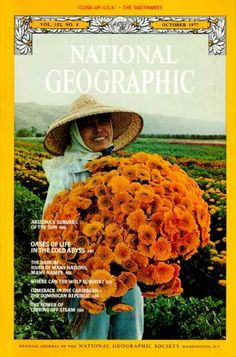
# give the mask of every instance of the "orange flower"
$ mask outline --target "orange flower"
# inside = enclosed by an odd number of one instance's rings
[[[152,181],[156,183],[160,183],[160,182],[162,179],[162,177],[159,170],[155,169],[154,168],[151,172],[151,177]]]
[[[142,292],[142,296],[145,298],[154,298],[158,296],[158,292],[152,291],[145,291],[147,292]]]
[[[120,207],[122,212],[129,215],[131,213],[136,210],[136,209],[140,207],[139,206],[138,202],[136,202],[132,199],[127,202],[121,205],[123,206]]]
[[[111,248],[117,247],[116,246],[117,244],[122,242],[123,237],[121,236],[123,235],[117,235],[119,236],[112,237],[110,236],[105,238],[105,243]]]
[[[175,271],[174,267],[170,264],[167,264],[163,262],[161,262],[156,265],[153,275],[153,278],[156,284],[161,284],[166,283],[173,279]]]
[[[114,292],[112,296],[115,297],[119,297],[123,296],[127,293],[128,289],[128,288],[122,280],[116,279],[116,291]]]
[[[131,248],[136,249],[138,244],[139,240],[136,234],[130,234],[132,233],[128,234],[127,235],[124,239],[125,243]]]
[[[74,229],[70,229],[66,228],[68,229],[64,229],[62,233],[61,232],[62,236],[62,237],[64,241],[72,244],[73,243],[77,241],[78,237],[78,231]],[[44,232],[43,230],[42,232]]]
[[[122,263],[130,258],[130,255],[131,253],[130,249],[125,243],[121,242],[123,243],[118,243],[116,247],[115,248],[114,255],[114,259],[118,264],[122,264]]]
[[[151,190],[143,188],[139,189],[141,190],[136,191],[135,196],[135,200],[141,203],[142,204],[148,204],[154,201],[154,195],[152,191],[151,193]]]
[[[102,269],[108,271],[110,270],[110,265],[106,262],[102,260],[98,257],[90,257],[86,262],[86,266],[88,274],[89,273],[93,272],[93,271]]]
[[[112,201],[113,205],[113,206],[115,210],[118,209],[124,205],[130,204],[129,203],[131,198],[129,194],[126,192],[122,192],[120,193],[116,193],[114,196]]]
[[[103,195],[99,197],[97,202],[99,210],[103,211],[104,210],[109,210],[112,206],[112,204],[110,200],[108,195]]]
[[[151,249],[153,253],[156,260],[165,260],[170,259],[171,255],[172,248],[171,244],[166,238],[162,237],[160,237],[157,241],[152,244]]]
[[[97,187],[103,184],[104,180],[102,176],[101,176],[99,172],[98,174],[94,174],[94,175],[89,177],[87,180],[87,185],[92,188]]]
[[[143,255],[150,258],[153,256],[153,252],[149,249],[151,248],[149,247],[145,244],[139,243],[137,247],[139,252]]]
[[[137,178],[142,182],[151,180],[150,179],[150,174],[148,170],[144,168],[138,168],[137,171]]]
[[[68,206],[70,204],[75,204],[78,210],[79,209],[83,209],[83,210],[87,209],[91,206],[92,202],[90,199],[79,196],[75,194],[71,194],[68,202]]]
[[[122,272],[118,277],[117,279],[123,282],[127,287],[129,289],[133,288],[136,284],[137,283],[137,279],[135,275],[133,273],[129,272]]]
[[[142,185],[140,183],[136,182],[132,182],[130,185],[129,190],[129,192],[133,194],[137,191],[142,188]]]
[[[133,260],[129,259],[130,260],[126,260],[122,265],[122,267],[126,270],[130,271],[131,272],[136,272],[138,270],[138,266]]]
[[[160,213],[154,213],[151,217],[150,223],[153,228],[154,228],[156,232],[159,232],[160,228],[161,227],[163,223],[164,213],[162,210]]]
[[[95,253],[95,257],[97,257],[99,258],[106,263],[110,264],[109,263],[113,260],[113,254],[112,250],[108,247],[104,245],[102,245],[98,247]]]
[[[100,222],[95,221],[91,223],[88,223],[84,226],[83,231],[83,232],[86,236],[90,237],[97,234],[98,233],[103,229],[104,225],[104,224]]]
[[[81,236],[83,235],[79,236],[77,240],[76,239],[76,243],[77,247],[86,248],[88,248],[89,244],[88,238],[85,236]]]
[[[94,191],[96,196],[98,197],[106,195],[106,186],[104,185],[98,185],[100,186],[96,187]]]
[[[132,165],[125,165],[121,170],[121,174],[126,177],[131,181],[135,180],[136,178],[136,170],[134,166]]]
[[[105,304],[103,303],[99,303],[97,302],[84,299],[81,299],[80,302],[80,306],[85,309],[91,314],[99,314],[104,311],[105,307]]]
[[[100,290],[98,292],[99,296],[99,300],[104,301],[111,297],[115,292],[116,290],[116,280],[114,276],[112,275],[107,271],[102,269],[98,269],[93,272],[91,276],[91,280],[94,281],[91,285],[92,288]]]
[[[150,226],[146,224],[142,225],[140,225],[138,231],[138,236],[140,240],[140,242],[146,245],[150,245],[151,244],[155,241],[156,237],[156,233],[154,229]]]
[[[136,163],[140,163],[145,162],[149,159],[149,155],[148,154],[143,152],[141,152],[133,154],[132,159],[131,157],[132,162]]]
[[[111,237],[115,237],[121,233],[121,230],[117,223],[110,223],[112,224],[108,224],[105,228],[105,235]]]
[[[207,206],[206,204],[202,204],[202,206],[198,207],[196,214],[197,212],[197,219],[199,224],[203,227],[208,224],[210,220],[210,216],[208,211]]]
[[[155,271],[156,267],[154,265],[150,264],[149,266],[141,269],[137,272],[137,277],[138,281],[142,282],[147,285],[153,285],[155,282],[153,278],[153,275]]]
[[[127,312],[135,310],[133,309],[135,308],[127,304],[119,303],[120,304],[113,305],[112,310],[114,312]]]
[[[144,255],[143,255],[140,253],[134,250],[131,253],[131,260],[133,260],[138,266],[140,268],[146,267],[148,264],[148,258]]]
[[[112,188],[113,193],[116,193],[127,192],[129,188],[130,183],[128,179],[124,177],[120,176],[113,176],[109,182],[108,181],[108,186]]]
[[[131,229],[135,230],[137,231],[140,225],[145,224],[146,222],[146,215],[145,215],[143,210],[142,209],[138,209],[131,213],[130,213],[127,219],[127,223]]]

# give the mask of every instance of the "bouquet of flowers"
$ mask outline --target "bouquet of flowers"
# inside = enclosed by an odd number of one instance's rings
[[[86,182],[75,183],[71,189],[58,193],[45,211],[44,216],[45,221],[67,223],[51,229],[41,229],[39,239],[41,246],[47,245],[52,248],[39,254],[43,273],[52,279],[57,288],[70,293],[75,292],[79,294],[81,306],[92,314],[100,313],[109,306],[114,312],[129,311],[132,307],[121,303],[121,298],[138,283],[144,297],[152,298],[162,294],[169,296],[180,294],[182,290],[179,272],[182,259],[187,260],[209,241],[210,217],[207,204],[202,197],[202,192],[195,181],[190,178],[181,168],[166,161],[156,154],[137,153],[127,158],[123,158],[107,156],[90,162],[87,167],[91,174]],[[50,262],[51,269],[46,266]]]

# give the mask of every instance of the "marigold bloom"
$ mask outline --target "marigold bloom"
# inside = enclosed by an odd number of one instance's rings
[[[130,165],[125,165],[125,166],[121,168],[121,174],[128,178],[131,182],[132,181],[136,179],[136,170],[134,166]]]
[[[113,206],[115,210],[120,208],[124,205],[130,204],[129,203],[131,198],[129,194],[126,192],[122,192],[120,193],[116,193],[114,196],[112,201],[113,205]]]
[[[128,235],[124,237],[124,242],[130,247],[134,249],[136,249],[139,242],[139,240],[137,236],[137,234],[128,233],[130,234],[126,234]]]
[[[115,246],[114,255],[114,261],[118,263],[119,264],[121,264],[130,258],[131,252],[129,247],[123,242],[122,243],[118,243],[116,247]]]
[[[87,270],[88,273],[92,273],[93,271],[102,269],[103,270],[110,271],[110,267],[109,263],[108,263],[104,261],[101,258],[93,256],[89,258],[88,258],[86,262],[86,266]]]
[[[136,284],[137,283],[137,279],[135,275],[133,273],[129,272],[122,272],[118,277],[117,279],[123,282],[127,287],[129,289],[133,288]]]
[[[80,302],[80,306],[85,309],[91,314],[96,315],[94,314],[99,314],[104,311],[105,307],[105,303],[98,303],[94,301],[83,299],[81,299]]]
[[[151,180],[150,179],[150,174],[148,170],[144,168],[140,168],[138,169],[137,170],[137,178],[142,182]]]
[[[133,260],[129,259],[127,260],[126,261],[122,263],[122,267],[126,270],[131,271],[129,272],[134,272],[138,271],[138,266]]]
[[[112,310],[114,312],[127,312],[135,310],[133,309],[135,308],[127,304],[119,303],[120,304],[113,305]]]
[[[95,253],[95,257],[97,257],[99,258],[106,263],[110,264],[109,263],[113,260],[113,254],[112,250],[108,247],[104,245],[102,245],[98,247]]]
[[[109,210],[112,206],[112,204],[108,195],[103,195],[99,197],[97,202],[98,206],[98,207],[101,211],[105,210]]]
[[[132,162],[137,163],[141,163],[145,162],[149,159],[149,155],[147,153],[143,152],[141,152],[133,154],[132,159],[131,157]]]
[[[99,300],[104,301],[106,300],[114,294],[116,290],[116,280],[114,276],[112,275],[107,271],[102,269],[98,269],[93,272],[91,276],[91,280],[94,281],[92,280],[96,281],[91,285],[92,288],[100,290],[98,292],[99,296]]]
[[[156,231],[150,226],[146,224],[142,225],[140,225],[138,231],[138,235],[140,242],[146,245],[150,245],[151,244],[155,241],[156,237]]]
[[[98,185],[100,186],[96,187],[94,191],[96,196],[98,197],[106,195],[106,187],[103,183],[103,185]]]
[[[105,235],[109,237],[115,237],[121,233],[121,230],[117,223],[110,223],[112,224],[108,224],[105,228]]]
[[[113,237],[109,236],[105,238],[105,243],[111,248],[115,248],[117,244],[122,242],[123,240],[123,239],[122,235],[120,235]]]
[[[128,288],[122,280],[116,279],[116,290],[113,294],[112,297],[119,297],[123,296],[127,293],[128,289]]]
[[[132,260],[137,264],[139,268],[142,268],[147,266],[149,261],[147,257],[144,255],[138,252],[133,250],[131,253],[131,260]]]
[[[161,237],[157,240],[157,241],[153,243],[151,247],[151,251],[153,252],[155,259],[161,261],[170,259],[172,250],[171,242],[166,239],[167,238]]]
[[[166,283],[173,279],[175,271],[174,267],[172,265],[164,263],[165,262],[161,262],[157,264],[153,273],[153,278],[155,282],[155,283],[160,284]]]
[[[142,187],[142,185],[140,183],[136,182],[132,182],[129,187],[129,192],[133,194],[137,191],[141,189]]]
[[[127,219],[127,223],[131,229],[135,230],[137,231],[140,225],[145,224],[146,222],[146,215],[145,215],[143,210],[142,209],[138,209],[131,213],[130,213]]]
[[[153,254],[153,253],[150,249],[150,247],[145,244],[141,243],[139,243],[137,247],[139,252],[143,255],[149,258],[152,258]]]
[[[112,177],[108,184],[109,187],[111,187],[112,191],[115,193],[127,192],[129,188],[130,184],[129,180],[127,178],[120,176],[115,176],[113,177]]]
[[[154,265],[150,264],[149,266],[141,269],[137,272],[137,277],[138,281],[145,283],[147,285],[153,285],[155,282],[153,275],[155,271],[156,267]]]
[[[224,279],[220,279],[219,281],[218,279],[218,284],[222,286],[226,286],[226,280]]]
[[[99,232],[103,229],[104,225],[104,224],[100,222],[95,221],[91,223],[87,223],[84,227],[83,230],[83,232],[86,236],[90,237],[97,234]]]
[[[154,198],[154,194],[149,189],[141,188],[140,190],[136,191],[135,196],[135,200],[141,203],[142,204],[148,204],[152,202],[153,202]]]

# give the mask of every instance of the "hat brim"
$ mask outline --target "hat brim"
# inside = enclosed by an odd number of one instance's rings
[[[139,114],[132,111],[128,111],[127,109],[113,107],[101,105],[96,105],[85,111],[84,110],[77,110],[59,118],[52,123],[47,132],[44,141],[44,148],[50,153],[56,156],[63,155],[67,146],[70,142],[69,135],[69,124],[75,120],[82,120],[95,115],[110,113],[113,129],[113,143],[116,151],[121,149],[130,144],[140,133],[143,127],[143,119]]]

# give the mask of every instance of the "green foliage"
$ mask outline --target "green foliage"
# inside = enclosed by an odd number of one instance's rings
[[[31,230],[31,221],[41,219],[42,215],[43,206],[43,202],[40,198],[18,183],[15,183],[14,222],[15,230],[15,254],[24,256],[24,255],[28,256],[30,251],[30,242],[33,240],[37,240],[38,234],[38,230]]]
[[[30,129],[26,128],[23,128],[16,131],[15,136],[18,137],[27,137],[25,138],[34,137],[38,137],[38,136],[40,137],[44,135],[38,132],[36,127],[32,126]]]
[[[180,139],[184,139],[211,140],[224,140],[226,139],[226,135],[211,135],[185,134],[175,134],[177,135],[171,134],[143,134],[141,133],[140,137],[147,138],[151,137],[152,138],[156,138],[173,139],[171,138]]]
[[[159,142],[157,138],[147,137],[149,138],[139,138],[126,149],[129,152],[136,152],[143,151],[149,153],[156,153],[164,156],[165,158],[173,156],[178,158],[179,157],[194,158],[208,160],[225,160],[226,155],[226,151],[225,147],[221,146],[196,145],[178,144],[172,144],[163,142]]]
[[[144,339],[225,339],[225,310],[222,300],[213,299],[212,297],[206,297],[202,299],[192,297],[185,299],[182,297],[175,297],[169,298],[163,297],[159,297],[154,300],[146,299],[145,308],[145,330]]]
[[[25,264],[27,263],[24,258],[17,258],[15,261],[15,339],[61,339],[70,338],[67,329],[65,318],[57,312],[37,312],[31,311],[32,302],[38,303],[45,302],[43,298],[33,299],[30,294],[31,288],[36,287],[31,281],[31,279],[36,277],[25,272]]]

